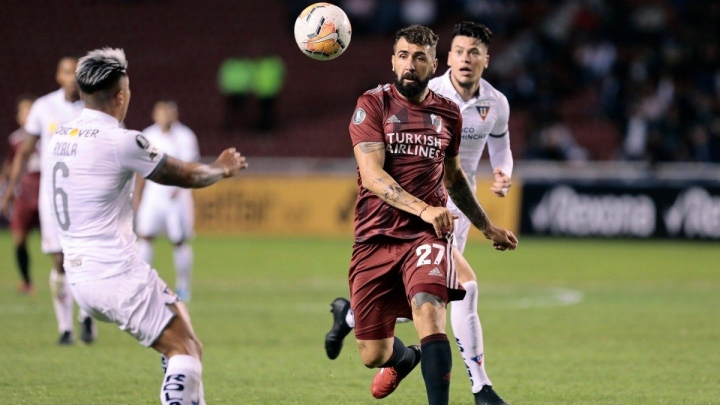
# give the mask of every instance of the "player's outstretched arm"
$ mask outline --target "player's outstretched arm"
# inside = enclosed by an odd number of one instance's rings
[[[514,249],[517,245],[517,239],[511,232],[494,226],[478,201],[467,178],[460,165],[458,156],[446,157],[445,162],[445,176],[444,180],[450,196],[457,207],[466,215],[473,225],[483,233],[486,238],[492,240],[494,248],[498,250]]]
[[[385,144],[381,142],[360,142],[354,148],[354,152],[358,165],[363,187],[376,195],[389,205],[414,215],[418,215],[424,221],[433,225],[438,237],[442,237],[447,232],[453,232],[454,217],[446,207],[432,207],[420,199],[408,193],[383,169],[385,157]]]
[[[208,165],[196,162],[187,162],[168,156],[164,164],[147,179],[160,184],[178,186],[185,188],[199,188],[206,187],[215,183],[224,178],[232,177],[239,171],[247,167],[248,165],[244,157],[232,147],[223,151],[214,163]]]
[[[25,170],[28,160],[31,155],[35,150],[39,137],[37,136],[27,136],[21,145],[13,160],[8,180],[5,194],[0,203],[0,210],[7,216],[9,207],[15,196],[14,193],[14,189],[20,176]]]

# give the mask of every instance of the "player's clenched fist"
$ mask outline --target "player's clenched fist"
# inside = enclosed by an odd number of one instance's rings
[[[497,250],[501,251],[508,250],[513,250],[518,246],[518,241],[515,235],[511,232],[507,230],[493,226],[485,233],[485,237],[493,241],[493,247]]]
[[[419,215],[421,219],[426,222],[432,224],[437,236],[440,237],[448,233],[452,233],[454,229],[454,220],[458,217],[452,214],[446,207],[435,207],[429,205],[422,209]]]
[[[235,148],[228,148],[223,151],[216,160],[215,165],[224,168],[224,177],[231,177],[235,175],[239,170],[245,169],[248,165],[246,161],[244,156],[237,152]]]

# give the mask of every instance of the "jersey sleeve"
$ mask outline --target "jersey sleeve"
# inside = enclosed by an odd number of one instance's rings
[[[500,94],[500,97],[498,101],[498,117],[490,133],[490,136],[497,137],[505,135],[508,131],[509,113],[510,113],[509,104],[507,99],[504,95]]]
[[[379,100],[367,94],[363,94],[358,100],[351,122],[349,126],[349,130],[353,147],[362,142],[385,142],[385,138],[382,123],[382,111]]]
[[[452,132],[452,136],[448,147],[445,152],[446,156],[451,157],[458,156],[460,146],[462,130],[462,116],[460,112],[458,107],[453,103],[454,109],[456,113],[457,119],[453,127]]]
[[[488,149],[491,165],[494,168],[500,168],[507,176],[511,177],[514,163],[510,147],[509,132],[508,124],[509,118],[509,104],[506,97],[502,96],[498,103],[499,107],[499,112],[497,121],[490,134],[487,141]]]
[[[166,154],[155,147],[138,131],[129,131],[121,130],[122,132],[117,138],[117,152],[120,165],[124,168],[135,172],[146,178],[150,177],[158,169],[162,166],[167,158]]]
[[[41,106],[36,100],[32,105],[28,113],[27,119],[25,124],[23,128],[29,134],[33,136],[40,137],[42,133]]]

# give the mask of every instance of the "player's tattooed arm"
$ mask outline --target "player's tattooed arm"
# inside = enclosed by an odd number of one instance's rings
[[[218,158],[214,163],[209,165],[196,162],[187,162],[168,156],[165,159],[165,163],[161,162],[156,170],[148,176],[149,180],[160,184],[177,186],[187,188],[199,188],[206,187],[215,183],[224,178],[234,176],[238,171],[247,167],[244,157],[239,154],[234,148],[229,148],[222,152]]]
[[[366,154],[380,151],[385,149],[385,143],[383,142],[363,142],[358,144],[359,147],[362,152],[362,153]]]
[[[468,218],[474,226],[484,233],[488,231],[490,221],[487,215],[478,201],[467,177],[460,167],[458,157],[449,157],[445,159],[446,167],[446,174],[445,181],[449,195],[455,204]]]
[[[414,196],[408,193],[383,169],[385,158],[385,142],[360,142],[354,148],[355,154],[359,169],[363,187],[372,192],[388,204],[394,207],[413,214],[418,215],[427,207],[426,203]]]

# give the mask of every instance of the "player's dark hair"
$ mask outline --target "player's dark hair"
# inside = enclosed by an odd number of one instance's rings
[[[493,35],[491,30],[485,25],[473,22],[465,21],[455,25],[453,31],[452,38],[455,38],[457,36],[465,36],[478,39],[482,43],[489,47],[491,39]]]
[[[426,46],[430,46],[430,47],[434,55],[439,36],[433,32],[430,28],[415,24],[401,29],[396,32],[396,37],[393,49],[397,43],[401,38],[405,38],[407,42],[415,45]]]
[[[91,51],[85,56],[79,59],[76,71],[76,78],[80,89],[83,93],[90,94],[100,91],[107,90],[117,84],[120,78],[127,75],[127,62],[123,49],[103,48]]]

